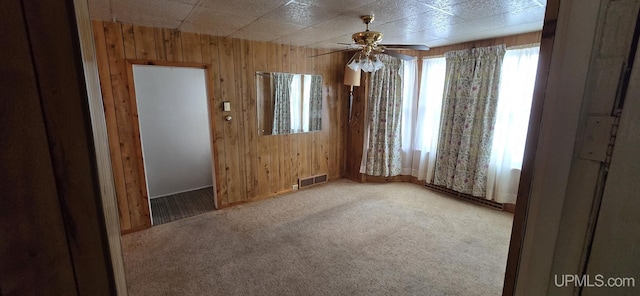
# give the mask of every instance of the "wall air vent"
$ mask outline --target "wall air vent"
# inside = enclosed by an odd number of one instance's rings
[[[321,175],[314,177],[314,184],[327,182],[327,175],[325,174],[326,175]]]
[[[318,175],[299,179],[299,188],[301,189],[318,184],[327,182],[328,178],[326,174],[321,174],[323,175]]]

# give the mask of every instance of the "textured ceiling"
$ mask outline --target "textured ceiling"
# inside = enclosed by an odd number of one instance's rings
[[[177,29],[181,31],[204,33],[213,35],[321,48],[344,48],[339,43],[351,43],[351,33],[365,30],[359,15],[372,14],[376,17],[369,29],[384,33],[383,43],[401,43],[422,44],[432,47],[542,30],[546,0],[314,0],[88,0],[92,19],[115,21],[154,27]]]

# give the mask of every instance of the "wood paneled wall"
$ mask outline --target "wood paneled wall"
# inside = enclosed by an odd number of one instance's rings
[[[128,232],[149,227],[150,223],[139,134],[137,135],[135,103],[128,90],[133,87],[127,74],[127,60],[203,63],[211,65],[213,90],[209,95],[209,103],[213,124],[212,139],[216,157],[214,161],[218,207],[224,207],[289,191],[299,178],[319,174],[328,174],[330,179],[340,178],[344,174],[347,108],[346,89],[342,84],[344,55],[340,54],[325,55],[314,58],[306,58],[325,51],[309,48],[220,37],[119,23],[94,21],[94,33],[115,179],[122,232]],[[323,75],[323,128],[321,132],[290,135],[258,136],[255,78],[255,71],[290,72]],[[222,101],[231,101],[231,112],[221,112]],[[223,120],[226,115],[233,116],[231,121]]]
[[[360,87],[354,87],[354,102],[352,112],[353,116],[349,124],[347,135],[347,153],[350,157],[346,159],[346,164],[345,177],[356,181],[363,182],[371,180],[381,181],[382,180],[390,182],[396,180],[406,181],[406,178],[369,178],[359,173],[363,151],[366,117],[367,106],[366,101],[369,75],[363,73]],[[420,60],[425,57],[436,56],[441,56],[449,51],[504,44],[509,47],[539,43],[542,37],[541,32],[533,32],[522,34],[483,40],[473,41],[441,47],[432,48],[428,51],[405,51],[404,54],[415,56]],[[422,63],[418,62],[419,73],[417,77],[421,77],[421,70]],[[346,57],[345,63],[351,57]]]

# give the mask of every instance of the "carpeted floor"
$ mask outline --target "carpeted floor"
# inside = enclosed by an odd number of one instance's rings
[[[346,180],[340,180],[274,198],[207,213],[122,236],[129,295],[501,295],[512,219],[512,214],[499,212],[435,193],[421,186],[408,183],[361,184]]]

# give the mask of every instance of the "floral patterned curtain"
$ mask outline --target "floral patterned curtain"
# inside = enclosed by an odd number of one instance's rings
[[[361,167],[361,173],[373,176],[395,176],[400,174],[402,169],[401,133],[402,97],[401,60],[387,55],[378,55],[379,59],[383,62],[385,66],[371,74],[369,89],[369,137],[366,154],[363,158],[363,163]]]
[[[310,118],[309,127],[309,131],[318,131],[322,129],[322,77],[319,75],[312,75],[311,78],[310,101],[309,110]]]
[[[272,133],[273,135],[290,133],[291,127],[290,99],[291,95],[291,85],[293,78],[293,74],[285,73],[272,73],[273,88],[274,94],[274,111]]]
[[[496,119],[496,114],[501,65],[506,50],[504,45],[449,52],[445,54],[447,67],[441,126],[435,169],[434,184],[447,187],[456,191],[480,197],[485,197],[486,193],[487,169],[489,164],[493,131]]]

